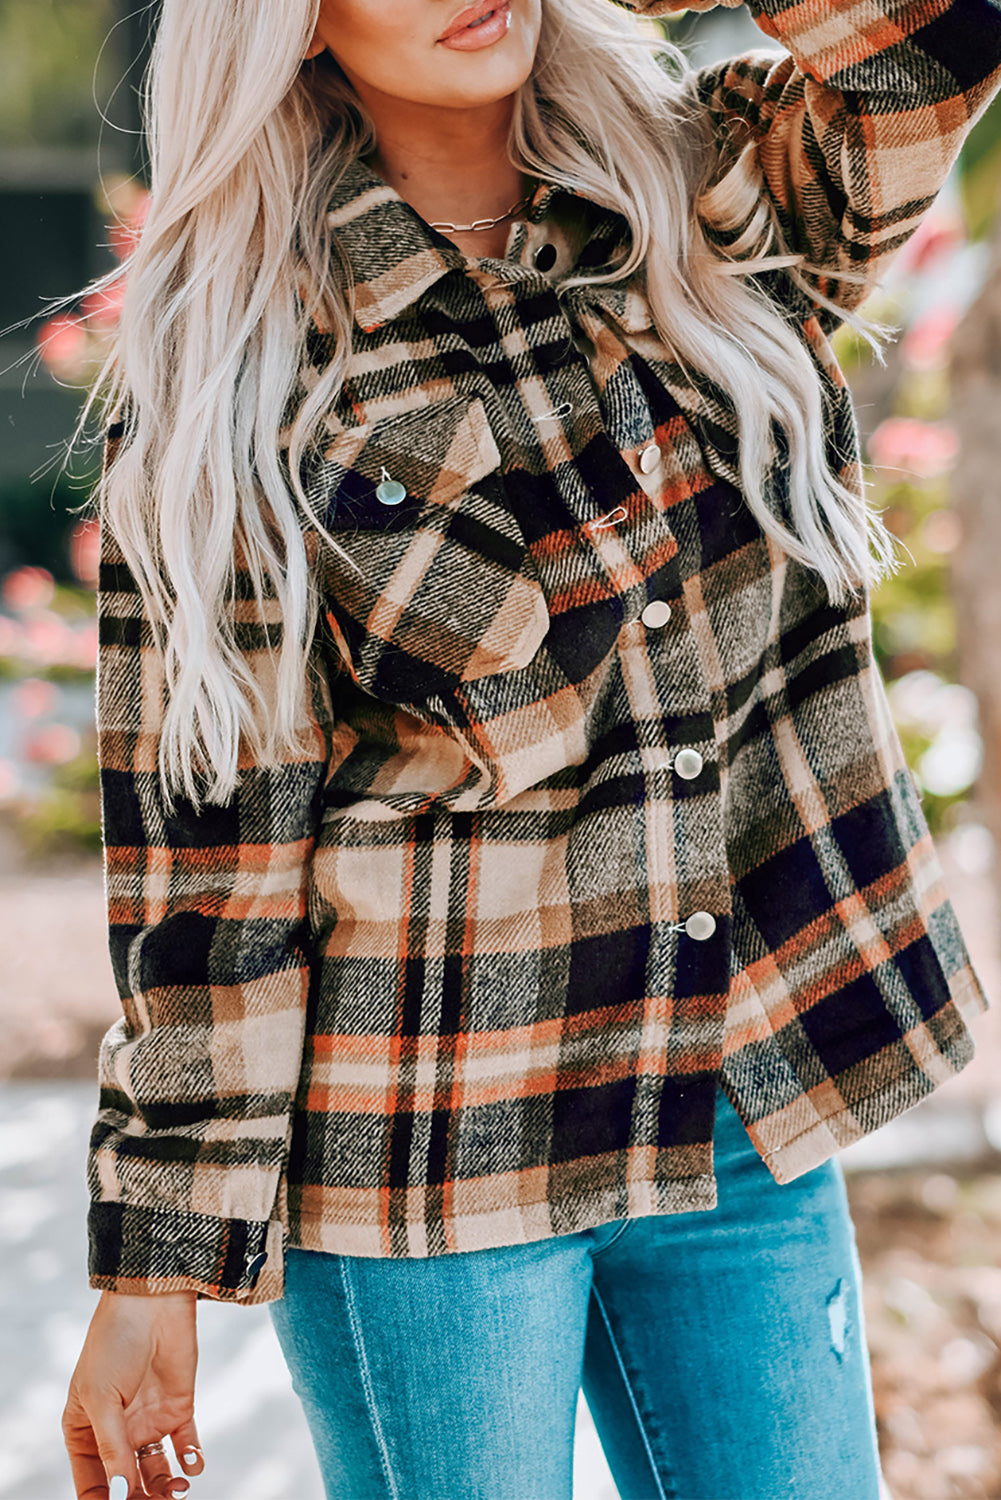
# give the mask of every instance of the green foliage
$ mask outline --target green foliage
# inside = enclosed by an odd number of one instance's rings
[[[39,797],[23,804],[18,808],[14,827],[25,852],[35,858],[87,852],[94,853],[101,851],[101,822],[98,768],[94,736],[84,742],[78,755],[71,761],[55,769],[45,790]]]
[[[958,682],[959,668],[948,556],[954,542],[947,473],[924,478],[871,466],[867,474],[869,498],[896,539],[904,558],[898,572],[884,580],[872,594],[873,650],[883,678],[891,686],[913,672],[931,672],[945,684]],[[922,762],[944,728],[941,724],[909,722],[897,714],[897,727],[907,759],[917,777],[926,818],[933,835],[942,836],[955,822],[957,809],[968,799],[970,788],[965,786],[946,793],[931,787],[922,775]],[[892,415],[922,425],[940,425],[948,412],[949,388],[943,370],[908,370],[905,366],[898,372],[892,395]]]
[[[22,565],[46,567],[60,583],[73,577],[68,548],[70,535],[79,518],[79,508],[85,503],[97,477],[96,470],[89,475],[68,479],[62,476],[53,482],[34,483],[26,479],[0,485],[0,572]]]
[[[119,15],[115,0],[4,0],[0,7],[0,145],[91,146],[97,143],[101,121],[92,93],[92,85],[99,100],[107,99],[116,82],[117,50],[113,44],[102,49]]]
[[[988,235],[1001,210],[1001,99],[995,99],[979,120],[967,139],[959,162],[959,182],[964,214],[971,239],[981,239]]]

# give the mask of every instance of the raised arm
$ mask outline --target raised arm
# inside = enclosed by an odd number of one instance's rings
[[[330,693],[316,649],[310,661],[309,754],[269,769],[246,764],[231,802],[198,811],[181,799],[174,817],[165,815],[156,760],[163,705],[163,679],[138,587],[108,529],[101,527],[97,716],[110,948],[124,1015],[105,1036],[100,1052],[100,1100],[89,1153],[91,1286],[130,1294],[189,1289],[212,1299],[255,1302],[281,1295],[281,1231],[278,1189],[301,1057],[310,964],[305,937],[308,874],[320,813],[329,741]],[[254,665],[265,662],[264,633],[281,629],[272,601],[264,621],[250,601],[238,604],[237,639]]]
[[[723,165],[753,141],[785,244],[821,270],[813,285],[842,308],[856,307],[921,220],[942,185],[968,131],[1001,82],[1001,6],[994,0],[748,0],[748,7],[760,29],[787,49],[787,56],[754,52],[699,71],[693,84],[712,118]],[[713,0],[626,0],[632,9],[647,15],[711,8]],[[863,274],[863,282],[838,281],[839,270]],[[729,7],[741,0],[720,0]]]

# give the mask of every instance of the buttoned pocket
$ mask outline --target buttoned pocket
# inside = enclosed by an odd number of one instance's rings
[[[499,453],[482,400],[455,397],[418,410],[338,433],[306,476],[307,494],[328,531],[347,557],[325,546],[321,579],[328,621],[349,671],[363,689],[382,699],[407,705],[454,689],[458,684],[526,667],[537,653],[550,625],[545,599],[522,533],[508,506]]]

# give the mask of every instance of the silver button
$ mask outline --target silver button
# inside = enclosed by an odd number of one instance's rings
[[[671,615],[671,607],[666,601],[654,600],[647,604],[640,617],[643,624],[649,628],[655,629],[661,628],[667,624]]]
[[[405,486],[397,480],[385,479],[376,488],[376,496],[380,503],[387,506],[395,506],[400,504],[406,497],[407,492]]]
[[[703,758],[699,752],[690,748],[686,748],[679,751],[673,762],[674,768],[678,775],[685,779],[694,779],[700,774],[703,767]]]
[[[660,461],[660,449],[655,443],[643,449],[639,456],[639,467],[643,473],[649,475],[656,469]]]
[[[716,929],[716,920],[710,912],[699,911],[690,915],[684,924],[686,932],[693,940],[702,941],[709,939],[714,933]]]

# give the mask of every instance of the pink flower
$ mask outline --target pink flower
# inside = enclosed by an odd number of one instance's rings
[[[943,474],[952,466],[958,451],[958,441],[954,428],[946,422],[925,422],[914,418],[892,417],[881,423],[869,439],[868,450],[872,464],[887,470],[899,470],[907,477],[923,479]]]
[[[25,759],[31,763],[54,765],[64,764],[74,759],[79,752],[81,742],[79,733],[69,726],[59,723],[55,723],[44,727],[29,738],[25,747]]]
[[[901,353],[905,361],[912,369],[927,370],[941,368],[945,363],[949,341],[959,320],[957,310],[952,307],[941,307],[932,310],[916,321],[908,331],[901,343]]]
[[[96,667],[98,647],[98,627],[96,621],[76,628],[72,635],[72,664],[81,669],[93,671]]]
[[[54,579],[49,571],[41,567],[23,566],[6,575],[2,587],[3,598],[8,607],[19,613],[46,608],[51,602],[54,595]]]
[[[76,576],[81,583],[95,588],[98,581],[99,553],[99,522],[95,517],[79,520],[72,530],[69,541],[70,562]]]
[[[959,518],[953,511],[938,508],[927,515],[921,525],[921,538],[927,548],[934,553],[945,555],[955,550],[962,538],[962,527]]]
[[[962,219],[957,215],[941,208],[927,215],[904,248],[898,261],[898,267],[912,273],[921,274],[965,242],[965,231]]]
[[[121,276],[109,285],[88,295],[81,304],[81,311],[90,323],[101,329],[113,328],[119,319],[126,286],[125,278]]]
[[[31,617],[25,624],[24,637],[28,650],[28,658],[41,665],[48,666],[70,663],[74,661],[73,640],[73,631],[61,617],[50,611],[42,611]]]
[[[120,260],[126,259],[136,247],[147,217],[150,203],[150,193],[144,189],[137,194],[134,202],[122,219],[109,225],[109,245],[116,257]]]
[[[86,361],[88,345],[87,333],[78,317],[68,314],[59,314],[43,324],[37,335],[37,344],[43,361],[50,370],[59,375],[73,377],[81,373]]]
[[[54,684],[44,679],[30,677],[21,680],[16,686],[13,693],[13,702],[16,711],[24,718],[36,718],[45,716],[51,713],[55,705],[58,695]]]
[[[16,766],[10,759],[2,758],[0,762],[0,802],[6,802],[11,800],[17,795],[20,785],[20,780]]]

